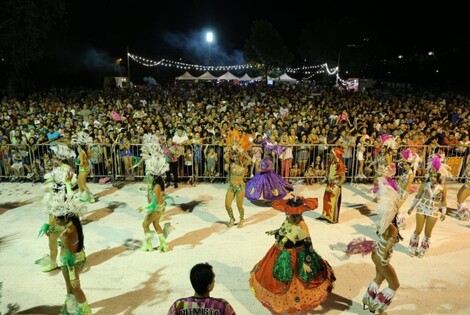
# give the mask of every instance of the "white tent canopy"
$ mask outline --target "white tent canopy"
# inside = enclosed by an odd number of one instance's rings
[[[292,82],[297,82],[297,80],[296,79],[289,76],[285,73],[281,75],[278,79],[279,81]]]
[[[185,73],[175,78],[177,80],[195,80],[196,78],[187,71]]]
[[[218,77],[219,80],[228,80],[226,81],[235,80],[240,80],[240,78],[232,74],[231,72],[227,71],[226,73]]]
[[[211,72],[207,71],[205,73],[195,79],[202,80],[217,80],[218,78],[210,73]]]
[[[261,76],[253,78],[251,77],[246,73],[238,80],[243,81],[258,81],[262,80],[262,77]]]
[[[270,80],[282,82],[287,82],[294,83],[298,81],[296,79],[289,76],[285,73],[278,77],[272,77],[268,76],[268,80]]]

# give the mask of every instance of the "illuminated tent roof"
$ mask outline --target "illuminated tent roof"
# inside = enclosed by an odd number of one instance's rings
[[[205,73],[195,79],[202,80],[217,80],[218,78],[210,73],[211,72],[207,71]]]
[[[177,80],[195,80],[196,78],[187,71],[185,73],[175,78]]]
[[[240,80],[240,78],[232,74],[231,72],[227,71],[226,73],[218,77],[219,80],[228,80],[226,81],[233,80]]]
[[[278,78],[276,78],[280,81],[296,82],[298,81],[296,79],[289,76],[285,73],[283,74]]]
[[[254,79],[250,77],[246,72],[242,77],[239,78],[240,81],[250,81],[254,80]]]

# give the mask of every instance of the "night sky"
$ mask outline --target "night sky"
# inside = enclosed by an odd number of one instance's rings
[[[211,29],[215,35],[215,41],[211,47],[213,65],[230,65],[243,63],[242,52],[244,43],[250,34],[250,29],[253,21],[262,19],[271,22],[276,30],[282,35],[288,47],[293,51],[297,50],[301,30],[309,23],[314,23],[320,19],[340,20],[346,17],[359,20],[364,26],[360,36],[367,38],[373,35],[386,45],[390,55],[409,55],[419,51],[435,51],[450,50],[454,47],[469,46],[465,16],[466,11],[445,1],[438,5],[418,4],[412,1],[348,1],[281,1],[231,1],[96,1],[68,1],[68,15],[65,41],[58,44],[62,57],[73,61],[76,67],[97,67],[110,63],[117,58],[126,58],[126,48],[132,54],[158,61],[162,58],[187,61],[189,55],[191,60],[203,62],[208,50],[208,45],[204,36],[206,30]],[[357,30],[344,29],[344,32],[357,32]]]
[[[344,17],[356,17],[393,47],[420,45],[436,46],[441,44],[450,45],[454,39],[466,31],[464,13],[446,2],[436,6],[429,5],[421,6],[413,2],[395,1],[388,3],[378,1],[320,2],[314,1],[283,1],[281,5],[274,2],[240,1],[167,1],[163,2],[153,1],[86,1],[69,2],[69,24],[71,36],[82,44],[107,49],[112,53],[124,50],[127,44],[134,50],[157,55],[168,48],[169,43],[164,41],[168,34],[188,37],[209,27],[213,29],[217,37],[217,43],[227,49],[241,49],[245,40],[248,36],[252,21],[262,19],[270,21],[290,46],[294,47],[297,43],[300,31],[307,23],[322,18],[340,19]]]

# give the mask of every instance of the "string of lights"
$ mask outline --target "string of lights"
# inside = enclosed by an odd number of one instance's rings
[[[143,66],[150,67],[155,67],[159,66],[170,67],[185,70],[210,71],[224,71],[254,69],[259,69],[264,66],[261,64],[246,64],[240,65],[218,66],[211,66],[187,63],[165,59],[164,58],[158,61],[153,60],[128,53],[129,58]],[[289,73],[298,73],[300,72],[308,75],[307,79],[312,79],[315,75],[327,73],[329,75],[336,75],[337,82],[342,84],[344,86],[348,86],[350,83],[344,80],[339,77],[339,67],[329,68],[327,62],[319,65],[305,66],[294,68],[288,68],[284,70]],[[281,71],[281,68],[275,70]]]

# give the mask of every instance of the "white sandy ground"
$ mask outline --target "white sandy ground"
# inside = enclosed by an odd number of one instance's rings
[[[272,236],[267,236],[264,232],[279,227],[286,215],[266,206],[244,201],[247,225],[242,229],[226,227],[227,217],[224,207],[225,184],[200,184],[195,187],[182,184],[179,189],[168,188],[167,192],[174,198],[175,204],[168,203],[165,222],[170,221],[175,228],[168,238],[169,251],[165,253],[139,251],[143,235],[141,224],[144,215],[134,210],[146,202],[144,184],[140,182],[118,186],[89,184],[91,191],[98,195],[98,201],[91,205],[83,223],[88,264],[81,276],[81,282],[94,314],[148,314],[165,315],[173,300],[193,293],[189,280],[189,270],[196,263],[207,262],[214,266],[217,282],[212,296],[226,298],[239,315],[270,314],[253,295],[248,284],[249,271],[262,258],[273,242]],[[38,230],[47,219],[41,200],[42,186],[28,183],[0,183],[0,237],[4,238],[0,250],[0,280],[3,284],[0,305],[0,314],[57,314],[65,296],[65,284],[59,270],[44,274],[34,261],[49,252],[46,237],[37,238]],[[470,223],[460,221],[450,216],[443,222],[438,222],[433,233],[431,247],[423,259],[409,257],[407,253],[407,244],[414,227],[414,216],[407,218],[407,228],[401,232],[404,240],[396,246],[392,261],[402,284],[388,310],[388,314],[470,314]],[[324,185],[300,186],[300,195],[319,198],[319,208],[304,215],[316,249],[333,266],[337,279],[334,291],[326,302],[308,314],[371,314],[362,310],[361,298],[374,273],[374,266],[369,256],[356,255],[348,257],[341,252],[330,249],[330,245],[339,242],[347,242],[359,236],[375,239],[371,211],[375,206],[369,193],[370,185],[345,185],[343,189],[343,203],[339,224],[332,225],[314,219],[320,215]],[[456,208],[456,194],[462,183],[449,183],[448,208]],[[411,195],[403,208],[407,209],[412,200]],[[10,309],[14,304],[16,311]]]

